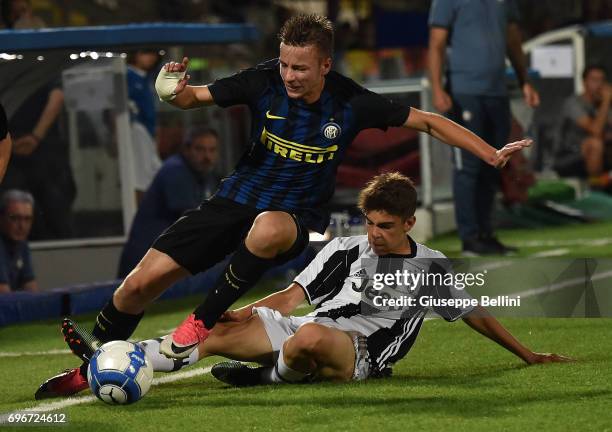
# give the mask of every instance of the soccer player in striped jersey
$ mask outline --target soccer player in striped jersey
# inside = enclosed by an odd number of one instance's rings
[[[349,381],[389,375],[393,364],[405,356],[414,344],[426,313],[431,309],[447,321],[454,321],[461,318],[473,329],[496,342],[529,364],[569,361],[567,357],[532,352],[517,340],[492,316],[483,308],[476,305],[423,307],[418,299],[439,300],[472,300],[463,288],[437,284],[429,285],[424,280],[407,288],[393,285],[385,290],[375,288],[376,274],[394,274],[398,270],[415,273],[436,274],[451,271],[443,254],[414,241],[408,233],[415,223],[416,191],[411,181],[400,173],[387,173],[375,177],[360,194],[359,204],[367,221],[367,235],[335,238],[324,247],[288,288],[235,311],[226,312],[209,337],[185,359],[171,359],[159,353],[161,338],[141,342],[156,371],[175,371],[210,355],[220,355],[236,360],[215,365],[211,373],[223,382],[238,386],[318,380]],[[413,306],[383,308],[375,299],[377,295],[388,298],[409,295],[416,300]],[[302,317],[288,315],[305,301],[315,306],[314,311]],[[244,365],[240,361],[259,362],[262,366],[255,368]],[[79,328],[79,333],[91,341],[92,337]]]
[[[217,320],[231,304],[253,286],[266,271],[299,255],[308,243],[308,230],[323,232],[330,221],[325,206],[333,194],[337,167],[347,148],[359,131],[369,128],[408,127],[427,133],[450,145],[470,151],[493,166],[502,167],[513,153],[530,144],[529,140],[517,141],[497,150],[466,129],[441,116],[398,104],[365,89],[332,69],[333,27],[328,19],[317,15],[298,15],[288,20],[280,30],[280,57],[204,86],[188,86],[187,57],[180,63],[167,63],[156,80],[156,89],[161,99],[183,109],[216,105],[224,107],[245,103],[250,109],[252,120],[252,146],[242,157],[234,172],[225,179],[214,196],[183,216],[157,239],[141,261],[126,278],[97,317],[92,334],[102,342],[129,338],[138,324],[147,305],[178,280],[210,268],[230,253],[234,253],[223,274],[210,290],[203,304],[199,305],[161,346],[162,353],[174,358],[184,358],[207,337]],[[68,345],[84,362],[79,370],[73,370],[55,380],[83,382],[88,361],[78,338],[67,337]],[[73,336],[68,325],[64,332]]]

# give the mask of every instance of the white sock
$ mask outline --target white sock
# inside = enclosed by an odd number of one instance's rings
[[[278,359],[275,365],[262,371],[262,378],[265,383],[295,383],[303,381],[309,374],[297,371],[289,367],[285,362],[283,348],[281,348],[278,357]]]
[[[146,356],[152,363],[154,371],[159,372],[172,372],[177,371],[186,366],[194,365],[198,360],[199,355],[197,347],[187,358],[181,359],[171,359],[162,354],[159,353],[159,348],[161,341],[166,337],[161,337],[154,339],[138,342],[136,343],[139,345],[145,350]]]

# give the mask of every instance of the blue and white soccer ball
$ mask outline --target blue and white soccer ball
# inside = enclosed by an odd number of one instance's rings
[[[112,341],[101,346],[91,357],[87,375],[89,385],[93,393],[104,402],[110,404],[129,404],[138,401],[149,391],[153,378],[153,367],[150,361],[146,358],[144,350],[138,345],[125,341]]]

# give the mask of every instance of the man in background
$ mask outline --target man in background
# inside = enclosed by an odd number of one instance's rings
[[[13,291],[38,291],[38,287],[33,270],[31,255],[27,240],[32,226],[34,202],[32,195],[27,192],[13,189],[4,192],[0,200],[0,293],[7,293]]]
[[[140,205],[145,192],[162,164],[157,151],[156,136],[156,105],[152,83],[149,75],[155,68],[160,58],[157,50],[143,49],[128,54],[127,81],[131,126],[131,135],[133,156],[132,160],[134,177],[135,195],[136,203]]]
[[[607,187],[612,180],[609,171],[612,167],[612,118],[610,110],[610,104],[612,96],[612,89],[607,81],[606,69],[600,65],[591,65],[584,69],[583,76],[584,92],[579,95],[572,95],[564,102],[556,149],[554,168],[560,176],[588,177],[592,186]]]
[[[204,127],[197,127],[187,132],[181,152],[168,158],[156,175],[151,185],[144,195],[133,222],[128,240],[123,249],[119,266],[118,277],[123,278],[136,266],[157,237],[186,211],[195,208],[217,188],[220,178],[214,171],[219,155],[218,133],[213,129]]]
[[[506,87],[506,53],[510,59],[527,104],[532,107],[539,105],[539,95],[528,80],[525,60],[521,45],[521,33],[517,23],[519,18],[518,9],[514,0],[434,0],[431,7],[429,20],[430,30],[429,69],[435,109],[443,113],[449,113],[452,118],[498,149],[504,145],[510,134],[511,117],[509,100]],[[502,254],[515,250],[502,244],[493,234],[492,215],[495,195],[499,187],[500,179],[499,172],[465,150],[455,147],[453,189],[457,225],[465,255]],[[446,85],[443,85],[443,67],[446,63]]]

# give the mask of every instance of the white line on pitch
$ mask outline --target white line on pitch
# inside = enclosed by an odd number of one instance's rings
[[[17,409],[10,413],[0,414],[0,424],[7,423],[9,415],[17,412],[21,413],[28,412],[49,412],[58,410],[73,406],[94,401],[98,398],[92,395],[82,396],[72,397],[54,402],[45,403],[22,409]],[[211,367],[206,367],[202,368],[197,368],[181,372],[176,372],[169,375],[154,379],[152,385],[155,386],[161,384],[177,381],[197,376],[204,375],[210,372]]]
[[[512,245],[520,248],[537,247],[551,247],[574,246],[604,246],[612,244],[612,238],[608,237],[602,238],[594,238],[589,239],[579,238],[560,240],[537,240],[509,241]],[[451,248],[450,251],[460,251],[456,248]]]
[[[511,293],[511,297],[519,297],[524,298],[546,293],[557,291],[569,287],[583,284],[587,281],[586,277],[578,277],[553,284],[541,286],[537,288],[531,289],[516,293]],[[593,274],[588,280],[593,281],[610,278],[612,277],[612,270],[604,272]]]
[[[12,357],[31,356],[54,355],[65,354],[69,354],[72,352],[67,349],[53,349],[46,351],[37,351],[15,352],[0,352],[0,358],[5,357]]]
[[[604,237],[605,238],[585,239],[581,239],[573,238],[575,239],[557,240],[530,240],[513,242],[512,244],[518,247],[530,247],[553,246],[571,246],[575,245],[598,246],[603,246],[607,245],[612,244],[612,238]]]
[[[552,257],[565,255],[569,253],[571,249],[565,248],[558,248],[560,249],[555,249],[547,250],[535,253],[529,256],[532,257],[536,257],[540,258],[547,257]]]

